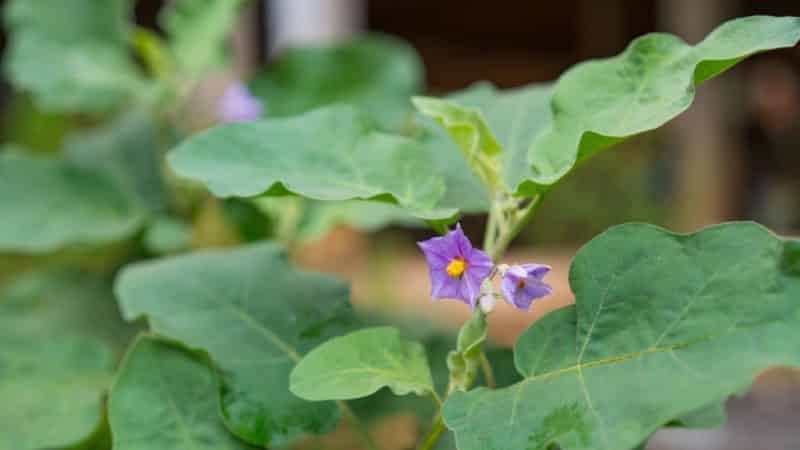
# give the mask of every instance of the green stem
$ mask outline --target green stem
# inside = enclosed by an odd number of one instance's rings
[[[353,427],[362,437],[366,445],[369,450],[379,450],[379,449],[369,432],[363,423],[347,404],[342,401],[338,401],[337,403],[343,415],[350,423]]]
[[[440,414],[438,414],[432,428],[431,429],[419,449],[420,450],[430,450],[434,449],[446,428],[445,427],[443,420]]]
[[[512,225],[510,230],[501,234],[491,248],[485,250],[493,260],[498,261],[504,254],[511,242],[528,224],[535,214],[542,202],[544,194],[540,192],[532,201],[521,213],[522,214],[512,220]]]
[[[496,389],[496,382],[493,369],[490,362],[487,357],[484,351],[481,349],[480,356],[480,360],[481,368],[483,372],[487,387],[491,389]]]

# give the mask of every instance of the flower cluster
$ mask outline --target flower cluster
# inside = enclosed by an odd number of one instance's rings
[[[552,287],[543,281],[544,276],[551,270],[550,266],[539,264],[509,265],[501,264],[496,266],[490,257],[485,252],[474,248],[458,223],[455,229],[440,237],[435,237],[418,243],[428,262],[432,285],[431,296],[435,299],[457,299],[469,305],[474,309],[478,304],[486,313],[493,309],[497,296],[494,292],[491,281],[496,274],[501,275],[503,297],[510,304],[522,310],[529,310],[533,301],[552,293]]]

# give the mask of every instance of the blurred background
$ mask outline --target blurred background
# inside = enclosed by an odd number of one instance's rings
[[[729,220],[755,220],[784,235],[800,235],[800,51],[800,47],[753,57],[699,89],[693,108],[659,131],[645,134],[591,160],[551,194],[536,219],[516,241],[509,255],[509,261],[535,260],[555,267],[550,280],[558,292],[525,315],[502,306],[491,318],[491,336],[498,349],[512,345],[518,334],[544,313],[574,301],[566,281],[571,257],[582,244],[612,225],[633,221],[654,223],[681,231],[691,231],[706,225]],[[242,14],[231,44],[234,57],[229,71],[211,73],[201,82],[184,113],[194,129],[212,124],[219,98],[234,79],[249,80],[264,63],[268,66],[289,47],[336,43],[366,32],[386,33],[407,40],[419,54],[424,65],[425,91],[437,95],[467,87],[477,80],[487,80],[503,88],[553,80],[578,61],[616,55],[635,37],[653,31],[673,32],[693,44],[726,19],[755,14],[800,15],[799,0],[594,0],[465,2],[461,1],[271,0],[255,2]],[[437,329],[456,329],[469,312],[454,303],[429,306],[427,271],[413,243],[429,235],[423,229],[394,226],[373,232],[342,225],[303,242],[294,255],[303,266],[340,274],[352,281],[357,306],[414,322],[422,316]],[[720,430],[664,430],[655,435],[648,448],[655,450],[701,449],[714,450],[800,450],[800,375],[787,369],[767,372],[746,396],[729,401],[729,423]],[[61,114],[39,109],[28,93],[15,91],[4,81],[0,98],[0,140],[41,153],[59,151],[68,136],[96,125],[97,118],[80,114]],[[229,245],[240,240],[216,220],[213,205],[194,216],[193,247]],[[139,0],[134,9],[137,24],[160,32],[158,16],[164,1]],[[482,232],[484,218],[469,216],[462,223],[475,240]],[[4,274],[20,271],[19,257],[8,255]]]

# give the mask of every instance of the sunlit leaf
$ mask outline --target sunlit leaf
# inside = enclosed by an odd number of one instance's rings
[[[338,410],[333,402],[307,402],[289,393],[289,373],[305,353],[331,337],[347,332],[352,325],[347,286],[342,282],[324,275],[298,271],[290,265],[283,250],[274,244],[261,244],[225,251],[202,252],[129,266],[118,279],[116,290],[125,317],[131,319],[146,316],[153,332],[179,341],[190,347],[208,352],[222,375],[222,412],[227,425],[232,432],[251,443],[262,446],[282,446],[307,433],[325,433],[338,422]]]
[[[434,391],[432,378],[424,348],[419,343],[403,339],[396,328],[388,327],[379,327],[360,330],[342,337],[334,338],[311,351],[303,358],[290,375],[290,391],[302,398],[313,401],[326,400],[343,400],[369,396],[383,387],[389,387],[395,395],[405,395],[411,393],[418,395],[429,395]]]
[[[447,425],[455,431],[460,450],[539,450],[553,443],[566,450],[587,449],[619,450],[635,447],[663,424],[686,418],[749,385],[759,372],[773,365],[800,365],[800,355],[795,344],[799,318],[797,300],[800,296],[800,271],[789,263],[798,257],[798,244],[783,241],[760,226],[750,223],[734,223],[712,227],[691,235],[677,235],[649,225],[622,225],[595,238],[576,255],[569,278],[577,303],[547,315],[527,331],[515,345],[515,361],[524,380],[501,390],[479,389],[451,396],[443,410]]]
[[[674,35],[655,33],[635,39],[624,52],[616,57],[579,64],[565,73],[555,85],[539,85],[504,91],[481,85],[447,98],[443,107],[433,111],[426,107],[422,111],[437,118],[451,133],[458,132],[460,141],[482,143],[481,152],[493,149],[492,136],[502,145],[500,172],[504,187],[520,195],[530,196],[556,183],[584,159],[631,136],[658,128],[688,108],[693,100],[696,86],[718,75],[748,56],[762,51],[795,46],[800,38],[800,18],[756,16],[726,22],[696,46],[690,46]]]
[[[218,383],[212,369],[197,357],[152,337],[142,336],[134,343],[120,368],[110,397],[109,408],[109,418],[112,431],[114,450],[243,450],[250,448],[227,431],[219,414]]]
[[[0,250],[25,253],[42,253],[73,245],[97,245],[121,240],[130,236],[139,229],[145,217],[144,211],[137,198],[101,173],[79,167],[74,164],[58,159],[35,156],[16,151],[0,151],[0,218]]]
[[[331,106],[292,118],[267,119],[257,122],[222,126],[192,137],[173,150],[168,159],[171,166],[181,176],[203,181],[214,194],[221,197],[249,197],[290,192],[314,199],[323,200],[379,199],[395,202],[420,218],[431,219],[445,219],[454,216],[455,210],[438,208],[437,203],[443,196],[445,187],[426,149],[413,139],[376,131],[374,124],[366,115],[349,106]]]

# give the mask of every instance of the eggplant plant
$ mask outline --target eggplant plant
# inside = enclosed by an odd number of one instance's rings
[[[753,222],[724,223],[684,235],[639,222],[613,227],[591,240],[573,258],[569,279],[576,303],[543,316],[517,340],[513,354],[516,382],[495,384],[496,362],[487,351],[487,318],[503,300],[524,314],[550,293],[547,261],[504,262],[507,248],[533,218],[551,190],[587,159],[633,136],[658,128],[690,107],[698,87],[755,53],[795,46],[800,39],[800,18],[755,16],[725,22],[694,46],[663,32],[638,37],[619,56],[577,64],[554,82],[503,90],[484,82],[442,97],[423,97],[420,59],[408,45],[390,36],[371,35],[327,46],[289,49],[247,83],[231,85],[218,106],[219,124],[200,130],[184,121],[195,87],[210,73],[229,64],[225,43],[245,2],[234,0],[187,0],[171,2],[159,15],[163,35],[134,25],[127,0],[11,0],[4,11],[10,37],[6,71],[15,86],[44,110],[79,115],[93,127],[73,133],[55,155],[40,155],[10,144],[0,154],[0,244],[9,274],[0,287],[0,450],[74,449],[153,450],[176,449],[327,448],[320,438],[342,425],[361,434],[360,448],[385,448],[369,426],[378,408],[358,406],[359,399],[386,394],[430,402],[418,449],[503,450],[613,450],[642,448],[650,435],[665,424],[703,428],[723,424],[725,399],[747,388],[759,372],[772,366],[800,366],[800,352],[794,341],[800,317],[800,241],[782,237]],[[472,313],[451,348],[435,362],[432,345],[416,340],[406,329],[370,323],[351,309],[349,284],[337,277],[297,268],[288,256],[295,246],[341,223],[369,230],[396,223],[430,228],[430,237],[419,243],[419,258],[428,262],[432,299],[461,301]],[[209,209],[234,234],[236,245],[208,250],[199,231]],[[484,241],[472,243],[458,221],[463,215],[487,215]],[[436,363],[446,364],[445,383],[437,382]]]

